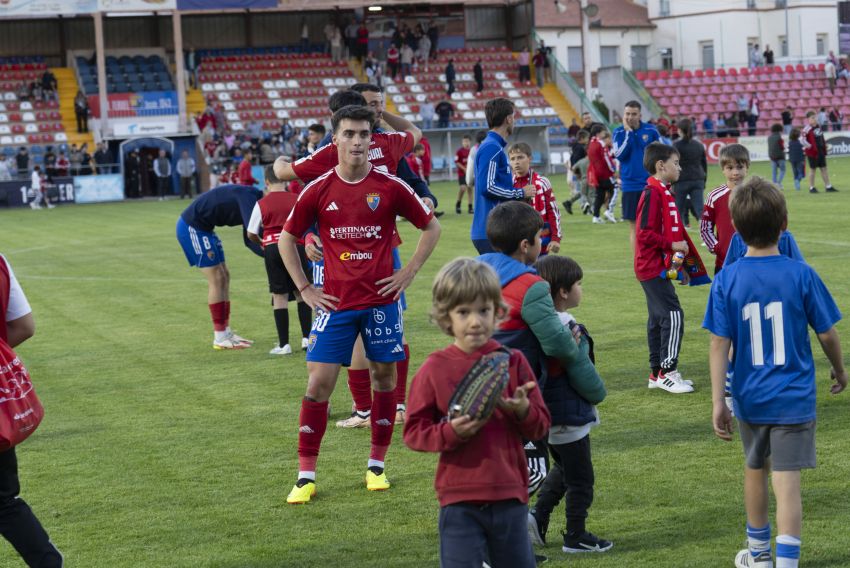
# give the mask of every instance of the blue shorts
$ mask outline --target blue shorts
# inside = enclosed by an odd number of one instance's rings
[[[403,315],[398,302],[364,309],[330,312],[319,310],[311,328],[306,358],[308,362],[339,364],[346,366],[350,366],[353,347],[358,335],[362,336],[367,359],[374,362],[387,363],[403,360],[405,356],[402,340],[403,334]]]
[[[629,221],[636,221],[637,210],[642,191],[623,191],[621,194],[622,218]]]
[[[221,241],[215,233],[199,230],[187,224],[181,217],[178,221],[176,227],[176,235],[190,266],[204,268],[216,266],[225,262],[225,257]]]

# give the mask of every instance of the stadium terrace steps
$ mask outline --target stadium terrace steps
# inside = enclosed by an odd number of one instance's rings
[[[663,71],[635,72],[635,76],[670,117],[696,116],[700,131],[706,114],[722,113],[726,115],[737,111],[736,99],[742,94],[749,98],[754,91],[760,99],[760,112],[758,124],[758,134],[766,134],[773,123],[781,122],[781,113],[788,104],[793,108],[795,125],[804,125],[806,111],[837,105],[846,116],[850,114],[850,101],[847,84],[839,78],[835,95],[830,93],[824,73],[824,65],[769,66],[752,69],[745,68],[715,69],[691,71]],[[747,128],[745,124],[737,128],[744,134]]]
[[[74,109],[74,101],[78,87],[75,75],[71,68],[52,68],[51,70],[57,79],[59,100],[59,110],[61,117],[61,121],[68,140],[67,141],[68,145],[75,144],[80,145],[88,142],[90,151],[93,151],[94,145],[94,138],[91,132],[82,134],[77,133],[76,122],[76,117]]]
[[[559,89],[555,83],[547,83],[539,90],[547,102],[556,112],[564,125],[569,125],[572,119],[578,120],[578,114]]]
[[[187,91],[186,101],[187,109],[187,114],[190,116],[194,115],[199,116],[204,112],[206,105],[204,97],[200,89],[194,88]]]

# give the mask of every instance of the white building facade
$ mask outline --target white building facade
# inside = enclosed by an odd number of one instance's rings
[[[822,63],[830,51],[838,52],[838,9],[836,0],[589,0],[599,7],[598,15],[592,19],[588,40],[588,57],[591,70],[611,66],[622,66],[632,70],[659,69],[693,69],[748,66],[749,47],[758,43],[760,53],[769,45],[774,53],[776,64]],[[559,0],[565,12],[550,9],[551,0],[535,0],[537,35],[549,45],[562,65],[572,73],[581,73],[581,37],[578,16],[578,0]],[[642,11],[642,17],[635,13],[636,8]]]

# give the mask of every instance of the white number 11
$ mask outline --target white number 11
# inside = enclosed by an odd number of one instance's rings
[[[762,323],[759,303],[750,303],[745,305],[742,311],[743,321],[749,321],[751,340],[752,366],[764,366],[764,351],[762,333]],[[771,302],[764,307],[764,318],[771,321],[774,365],[781,366],[785,364],[784,325],[781,302]]]

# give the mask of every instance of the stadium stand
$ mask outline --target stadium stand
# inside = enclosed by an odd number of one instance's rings
[[[230,128],[235,131],[244,130],[247,121],[258,120],[266,129],[279,129],[279,119],[287,118],[295,128],[304,128],[316,121],[324,122],[328,115],[327,97],[334,92],[357,82],[346,62],[333,62],[328,55],[319,53],[305,53],[284,48],[206,51],[201,54],[202,60],[198,74],[201,91],[207,99],[222,105]]]
[[[449,125],[458,128],[486,128],[484,107],[487,100],[494,97],[506,97],[514,101],[522,117],[517,125],[550,125],[557,130],[549,134],[558,137],[563,125],[556,110],[549,105],[537,86],[519,84],[517,63],[512,54],[507,48],[485,47],[439,51],[438,62],[430,64],[427,72],[420,69],[399,82],[393,83],[388,81],[387,94],[401,114],[411,120],[420,122],[419,105],[429,97],[435,104],[446,97],[446,86],[444,70],[450,58],[456,70],[455,91],[450,98],[458,116]],[[476,86],[473,76],[473,67],[480,57],[484,73],[484,91],[475,94]]]
[[[41,76],[48,69],[44,61],[36,57],[24,57],[20,58],[8,58],[0,60],[0,124],[0,146],[8,156],[21,146],[38,146],[44,144],[63,143],[67,141],[58,102],[54,100],[29,100],[29,97],[20,97],[18,91],[21,85],[41,81]]]
[[[772,123],[781,122],[781,113],[789,104],[794,112],[794,124],[804,125],[806,110],[838,105],[845,114],[850,113],[850,101],[845,96],[831,95],[824,74],[824,64],[795,65],[759,67],[753,69],[741,68],[697,70],[692,72],[687,70],[635,72],[635,76],[668,115],[674,118],[682,116],[695,116],[700,124],[706,114],[723,113],[727,115],[737,110],[736,97],[741,94],[748,96],[757,92],[761,105],[757,134],[767,134]],[[746,130],[745,124],[740,130]]]
[[[170,71],[160,55],[123,55],[119,57],[111,56],[106,56],[107,93],[133,93],[151,91],[171,91],[175,88]],[[81,87],[86,95],[96,95],[98,91],[98,83],[97,66],[84,57],[78,56],[76,62]]]

